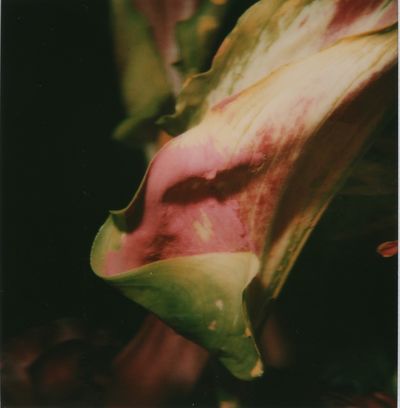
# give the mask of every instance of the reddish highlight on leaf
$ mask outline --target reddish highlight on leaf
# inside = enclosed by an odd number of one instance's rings
[[[386,258],[395,256],[398,252],[398,242],[397,240],[395,241],[391,241],[385,242],[381,244],[377,247],[377,251],[382,257]]]

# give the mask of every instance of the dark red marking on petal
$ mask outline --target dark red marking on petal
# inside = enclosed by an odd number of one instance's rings
[[[240,165],[232,169],[222,171],[217,174],[211,179],[197,177],[189,178],[169,188],[164,194],[162,200],[167,203],[175,203],[179,205],[186,205],[192,203],[198,202],[210,197],[214,197],[218,201],[223,201],[232,195],[240,191],[248,184],[250,177],[250,165]],[[235,180],[234,184],[231,180]]]
[[[375,10],[384,3],[382,0],[338,0],[337,5],[336,12],[329,25],[328,30],[331,31],[335,31],[347,27],[353,23],[356,19],[363,15]]]
[[[236,99],[241,94],[239,93],[238,93],[231,96],[227,97],[220,102],[213,106],[211,110],[215,112],[222,112],[226,106],[227,106]]]
[[[302,27],[308,22],[309,18],[308,16],[305,16],[302,20],[299,25],[300,29]]]

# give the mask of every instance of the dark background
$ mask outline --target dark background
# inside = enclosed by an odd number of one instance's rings
[[[128,301],[93,275],[89,265],[90,248],[97,230],[106,218],[108,210],[125,206],[137,187],[144,171],[144,159],[140,151],[130,150],[111,140],[111,132],[124,116],[114,63],[107,0],[2,0],[2,161],[1,229],[2,289],[2,332],[3,342],[31,327],[42,325],[59,318],[76,317],[110,327],[127,339],[134,333],[144,314],[141,308]],[[380,217],[392,218],[396,210],[395,195],[358,197],[339,195],[317,228],[295,267],[278,303],[279,312],[298,351],[298,370],[339,386],[366,391],[384,387],[396,363],[397,303],[396,258],[383,259],[376,252],[377,244],[396,238],[396,223],[380,224]],[[386,159],[396,168],[396,148]],[[396,175],[392,172],[392,184],[396,182]]]
[[[124,115],[120,98],[114,62],[107,1],[47,0],[4,0],[2,5],[2,236],[3,336],[9,337],[28,327],[42,324],[50,320],[68,316],[108,322],[116,327],[134,324],[126,321],[127,311],[135,312],[139,309],[95,277],[89,266],[90,247],[97,230],[104,221],[109,209],[121,208],[127,204],[141,179],[144,167],[144,159],[139,151],[128,150],[111,140],[111,132]]]

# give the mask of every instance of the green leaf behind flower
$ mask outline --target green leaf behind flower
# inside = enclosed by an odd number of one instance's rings
[[[210,53],[215,47],[215,42],[227,12],[237,1],[230,0],[112,0],[112,18],[123,99],[127,112],[127,117],[117,128],[114,137],[131,145],[151,140],[156,132],[155,120],[161,115],[169,112],[173,109],[174,99],[186,77],[201,70],[211,57]]]

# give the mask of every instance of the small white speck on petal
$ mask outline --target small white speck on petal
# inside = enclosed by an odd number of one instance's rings
[[[261,360],[258,360],[255,365],[250,372],[250,376],[253,377],[258,377],[262,375],[263,373],[263,366]]]
[[[221,299],[217,299],[219,300],[216,300],[215,304],[218,309],[221,310],[223,309],[224,305],[223,301]]]
[[[212,331],[215,331],[217,327],[217,322],[218,321],[214,320],[209,324],[208,329]]]

